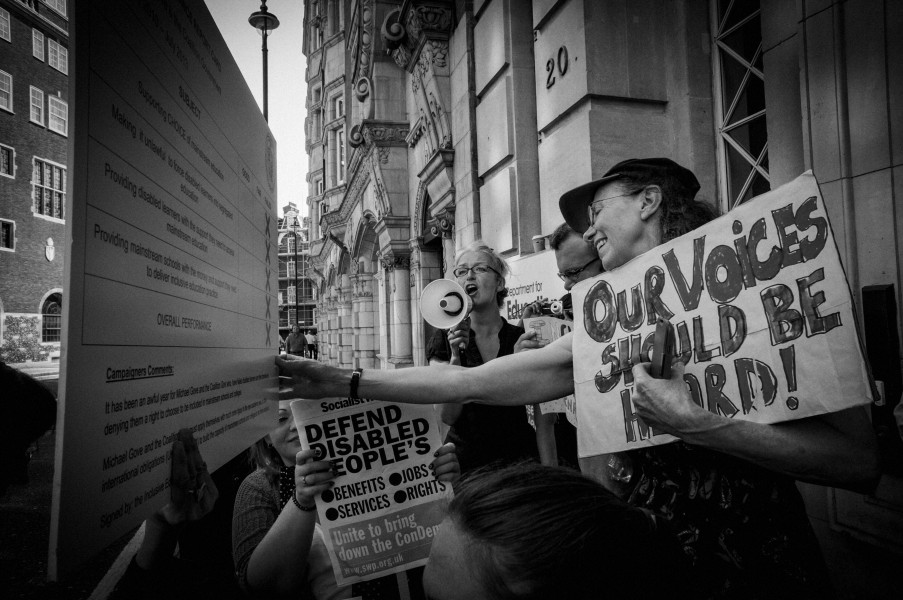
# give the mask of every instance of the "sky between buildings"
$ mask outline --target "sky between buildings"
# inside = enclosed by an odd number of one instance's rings
[[[304,126],[306,89],[305,78],[306,60],[302,53],[303,25],[303,0],[268,0],[267,9],[279,19],[280,25],[267,39],[269,80],[268,100],[269,124],[277,143],[277,178],[279,215],[283,206],[291,201],[297,204],[305,216],[307,212],[305,200],[307,196],[307,156],[305,150]],[[248,23],[248,17],[260,8],[260,2],[255,0],[204,0],[214,19],[249,87],[262,110],[262,68],[261,35]]]

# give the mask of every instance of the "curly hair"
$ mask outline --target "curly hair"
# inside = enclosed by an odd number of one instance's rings
[[[487,264],[500,275],[503,288],[496,294],[496,300],[499,307],[503,306],[503,300],[508,294],[508,290],[505,286],[505,281],[510,271],[508,264],[497,252],[482,240],[476,240],[457,252],[455,259],[456,265],[464,254],[471,252],[479,253],[485,256]]]
[[[638,192],[648,185],[656,185],[662,190],[662,202],[659,209],[659,221],[662,243],[669,241],[687,233],[710,221],[718,216],[718,211],[707,202],[695,200],[695,191],[690,191],[677,177],[665,176],[645,177],[626,175],[619,179],[625,186]]]

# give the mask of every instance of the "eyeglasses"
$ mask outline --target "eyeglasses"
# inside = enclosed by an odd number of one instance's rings
[[[453,271],[454,276],[458,278],[466,277],[469,272],[472,271],[476,274],[485,274],[491,272],[493,272],[500,276],[501,276],[497,271],[488,265],[479,263],[470,267],[463,265],[455,267]]]
[[[601,260],[597,257],[592,259],[587,263],[581,267],[574,268],[568,269],[562,272],[556,273],[561,280],[566,282],[570,280],[573,281],[578,275],[595,262]]]
[[[601,209],[602,204],[608,200],[627,197],[635,195],[645,190],[645,186],[644,188],[623,194],[604,198],[593,201],[588,207],[588,213],[590,226],[594,223]],[[598,206],[599,210],[596,210]]]

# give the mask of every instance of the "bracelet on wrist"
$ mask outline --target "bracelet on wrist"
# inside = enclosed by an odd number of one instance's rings
[[[296,494],[292,494],[292,500],[296,507],[302,511],[307,512],[312,512],[316,510],[316,505],[315,503],[309,506],[302,505],[298,500]]]
[[[358,368],[353,371],[351,377],[349,391],[349,398],[354,399],[359,399],[358,392],[358,388],[359,382],[363,372],[363,368]]]

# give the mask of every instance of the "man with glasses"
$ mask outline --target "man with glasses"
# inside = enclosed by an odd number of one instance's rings
[[[575,231],[566,223],[561,223],[549,238],[549,245],[555,252],[559,278],[563,281],[567,293],[562,299],[565,306],[570,306],[570,290],[578,282],[594,277],[603,272],[600,259],[591,245],[584,240],[581,234]],[[576,429],[559,413],[541,413],[538,403],[532,406],[536,430],[537,444],[543,464],[554,466],[558,464],[578,468]],[[539,316],[541,309],[540,303],[532,303],[525,308],[521,316],[522,319]],[[521,348],[528,349],[537,344],[533,339],[522,341]]]

